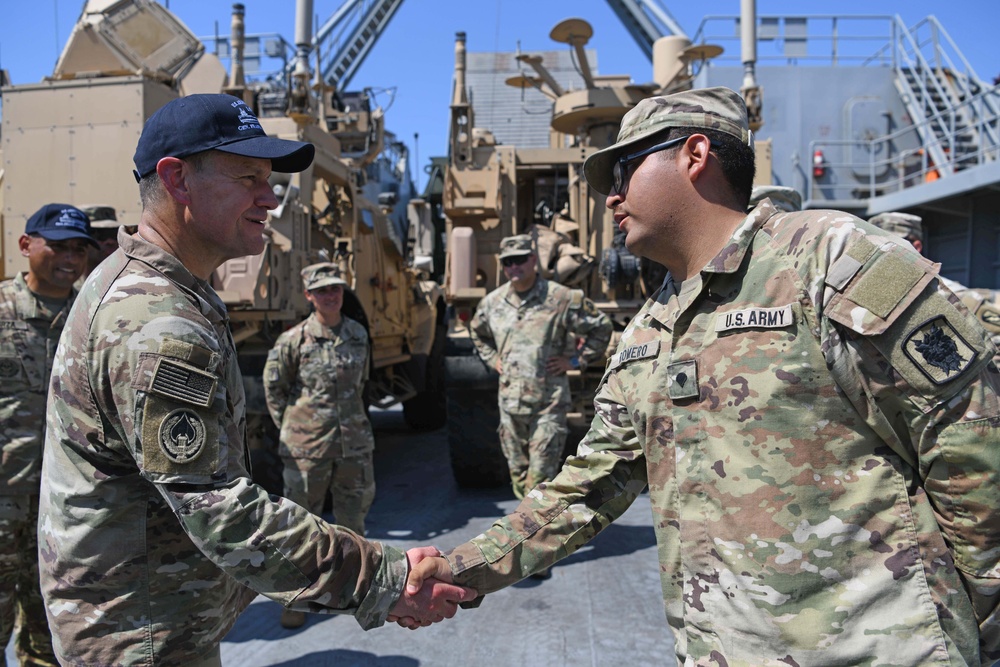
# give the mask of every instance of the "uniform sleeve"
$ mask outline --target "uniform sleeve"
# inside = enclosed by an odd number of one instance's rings
[[[479,305],[470,323],[470,335],[473,343],[484,362],[491,368],[495,368],[498,355],[497,344],[492,330],[488,322],[486,301],[484,299]]]
[[[158,485],[160,492],[173,509],[185,531],[202,553],[229,575],[244,585],[293,609],[316,613],[352,614],[364,630],[381,626],[404,590],[408,563],[403,552],[390,546],[366,540],[349,530],[326,522],[287,499],[272,496],[246,478],[239,478],[222,487],[202,488],[178,484]]]
[[[613,329],[611,319],[599,310],[591,300],[584,297],[579,292],[579,305],[575,306],[577,298],[572,301],[568,314],[568,329],[574,334],[583,338],[583,343],[577,352],[582,368],[604,359],[612,334]]]
[[[263,373],[263,383],[267,408],[276,426],[280,429],[282,425],[283,414],[288,404],[291,388],[295,379],[294,375],[297,370],[297,363],[293,363],[291,346],[286,337],[282,335],[268,354]]]
[[[899,247],[871,249],[863,241],[848,247],[845,256],[853,259],[835,264],[830,274],[842,284],[825,306],[825,314],[833,324],[828,333],[828,359],[842,393],[908,467],[929,498],[939,529],[950,548],[952,558],[972,602],[979,627],[982,656],[1000,657],[1000,504],[1000,375],[992,361],[995,349],[987,334],[952,292],[938,289],[934,267]]]
[[[134,414],[135,432],[128,444],[143,477],[154,485],[172,510],[184,532],[204,555],[232,578],[281,603],[303,611],[353,614],[364,629],[380,626],[403,591],[407,568],[405,555],[398,550],[369,541],[344,528],[329,524],[289,500],[271,495],[250,480],[245,463],[246,452],[241,379],[228,350],[221,347],[212,329],[181,317],[153,319],[137,336],[148,333],[149,349],[118,364],[115,373],[132,375],[129,391],[118,386],[115,398],[118,414]]]
[[[589,431],[581,443],[577,455],[569,457],[561,472],[551,481],[538,486],[527,495],[513,513],[497,521],[483,534],[445,554],[451,566],[455,582],[472,587],[484,594],[499,590],[559,561],[579,549],[624,513],[647,485],[647,474],[642,447],[617,390],[617,378],[612,375],[600,389],[595,400],[596,415]]]

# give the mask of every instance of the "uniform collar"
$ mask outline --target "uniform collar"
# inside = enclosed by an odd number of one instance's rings
[[[191,273],[180,260],[165,250],[145,240],[137,234],[128,234],[121,227],[118,237],[120,251],[130,258],[148,265],[175,284],[195,294],[208,303],[210,307],[216,311],[216,317],[211,317],[209,313],[204,313],[212,320],[223,324],[228,323],[228,316],[225,304],[207,281],[202,280]]]
[[[348,326],[348,318],[342,314],[341,317],[341,322],[336,331],[332,328],[325,325],[320,322],[315,312],[312,312],[305,322],[305,329],[308,334],[315,338],[349,340],[355,338],[354,332],[352,327]]]
[[[736,227],[729,241],[712,260],[708,262],[699,275],[694,276],[683,283],[676,283],[669,274],[663,285],[647,302],[648,310],[651,317],[671,329],[678,315],[696,298],[697,294],[692,294],[692,290],[700,291],[710,278],[710,274],[731,274],[739,270],[743,262],[756,234],[765,223],[780,212],[768,200],[764,200]]]
[[[532,287],[523,295],[516,290],[510,282],[507,283],[507,291],[505,295],[505,300],[515,307],[529,303],[535,300],[542,301],[546,292],[547,284],[547,280],[537,275],[536,280]]]
[[[17,288],[17,304],[18,312],[23,313],[24,319],[40,319],[51,321],[55,319],[60,313],[67,312],[72,305],[77,293],[76,289],[72,287],[63,307],[60,311],[51,311],[45,307],[44,303],[32,292],[26,282],[26,272],[20,272],[14,277],[14,282]]]

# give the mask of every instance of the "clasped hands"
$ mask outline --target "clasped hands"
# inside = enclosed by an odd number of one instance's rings
[[[419,547],[406,551],[409,568],[409,574],[404,592],[391,610],[387,619],[409,629],[425,627],[455,615],[459,603],[474,600],[478,595],[474,589],[452,584],[451,568],[436,547]]]

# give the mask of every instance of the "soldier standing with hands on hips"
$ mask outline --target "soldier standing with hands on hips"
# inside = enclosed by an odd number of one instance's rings
[[[269,354],[264,371],[264,388],[269,411],[280,432],[279,450],[284,466],[284,495],[316,515],[321,515],[327,494],[332,495],[332,508],[336,524],[365,536],[365,518],[374,500],[375,488],[373,456],[374,436],[365,409],[363,394],[368,379],[370,354],[368,334],[362,324],[342,314],[346,284],[336,264],[326,262],[307,266],[301,273],[306,297],[315,309],[307,319],[282,334]],[[285,609],[280,622],[286,628],[300,627],[306,620],[303,612]]]
[[[208,281],[225,260],[262,253],[268,211],[279,204],[269,184],[270,171],[297,173],[311,166],[314,146],[267,136],[245,101],[225,94],[196,94],[173,100],[154,113],[144,125],[134,158],[143,208],[135,235],[119,232],[119,249],[93,271],[70,315],[53,364],[41,492],[39,534],[41,584],[57,656],[65,664],[107,665],[116,664],[219,666],[219,642],[258,592],[300,611],[352,614],[365,629],[405,614],[421,626],[451,615],[470,591],[438,583],[413,593],[403,591],[408,567],[434,549],[403,552],[334,526],[287,499],[270,496],[251,480],[246,442],[246,400],[226,308]]]
[[[501,242],[499,258],[508,283],[497,288],[481,301],[471,322],[471,338],[483,360],[500,374],[499,388],[500,440],[508,465],[515,497],[521,498],[541,482],[552,479],[557,473],[567,433],[566,415],[570,404],[570,391],[566,372],[571,369],[583,369],[590,363],[603,358],[612,333],[612,323],[580,290],[573,290],[538,276],[537,259],[530,235],[523,234],[505,238]]]
[[[43,206],[28,219],[24,233],[18,240],[19,250],[28,262],[28,270],[0,284],[0,484],[0,647],[6,647],[16,626],[15,653],[20,664],[57,666],[38,580],[37,519],[48,382],[59,338],[77,293],[73,285],[86,269],[88,249],[98,245],[85,212],[66,204],[53,203]]]
[[[847,213],[828,210],[781,212],[766,199],[747,214],[754,173],[754,147],[743,99],[727,88],[706,88],[644,99],[624,116],[616,144],[591,155],[584,166],[589,185],[606,196],[629,250],[667,266],[668,279],[627,326],[595,398],[596,417],[578,450],[552,482],[541,485],[488,531],[439,558],[424,559],[410,575],[414,585],[423,573],[449,578],[488,594],[573,553],[622,514],[648,485],[665,607],[679,665],[753,667],[764,665],[988,665],[1000,660],[1000,382],[989,336],[952,293],[938,289],[937,268],[906,243]]]

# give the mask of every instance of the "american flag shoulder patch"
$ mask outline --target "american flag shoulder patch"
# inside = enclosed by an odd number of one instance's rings
[[[179,401],[203,407],[209,407],[213,402],[218,382],[218,377],[206,371],[170,358],[162,357],[157,360],[149,390],[150,392]]]

